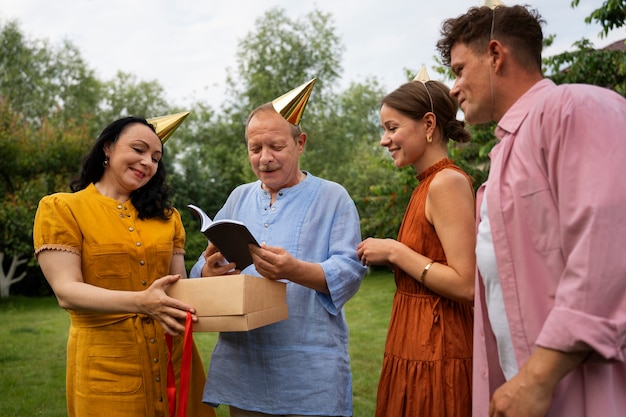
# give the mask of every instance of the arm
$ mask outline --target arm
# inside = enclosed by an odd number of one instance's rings
[[[184,322],[187,311],[194,312],[193,307],[168,296],[165,292],[168,286],[179,280],[180,275],[167,275],[155,281],[150,287],[143,291],[119,291],[102,288],[87,284],[83,280],[81,269],[81,258],[75,254],[69,252],[56,250],[44,250],[38,256],[39,264],[47,280],[51,286],[58,300],[60,306],[65,309],[107,313],[135,313],[149,315],[159,322],[167,333],[174,335],[184,333]],[[180,269],[179,259],[174,264],[179,265],[171,269]],[[182,258],[180,255],[174,258]]]
[[[426,202],[426,217],[433,225],[442,244],[448,265],[433,264],[426,275],[427,286],[433,291],[452,299],[472,304],[474,299],[474,284],[476,263],[475,256],[476,237],[475,220],[475,201],[472,189],[466,177],[457,171],[446,169],[436,175],[430,186]]]
[[[609,180],[621,171],[626,150],[621,134],[626,126],[626,105],[610,102],[607,98],[584,96],[582,89],[573,95],[562,89],[560,95],[543,103],[552,103],[526,120],[527,125],[542,128],[528,131],[524,149],[533,150],[533,154],[520,152],[519,159],[535,165],[528,181],[521,184],[522,194],[521,224],[533,226],[515,237],[522,240],[518,247],[532,248],[523,257],[511,260],[521,272],[528,263],[537,267],[517,282],[521,302],[537,296],[537,305],[521,305],[523,321],[531,325],[523,328],[519,322],[512,324],[525,331],[535,323],[539,332],[534,341],[536,345],[529,357],[523,361],[518,374],[495,391],[490,404],[490,415],[523,416],[544,416],[551,405],[556,385],[589,358],[589,366],[569,378],[568,387],[578,384],[584,397],[575,399],[582,403],[599,403],[604,384],[614,385],[609,375],[624,360],[624,321],[626,281],[616,277],[623,277],[626,270],[626,261],[624,257],[623,208],[626,201],[626,188],[622,182]],[[559,396],[564,397],[569,393],[559,390]],[[512,252],[516,255],[525,254],[521,250]]]
[[[182,279],[187,278],[187,275],[184,260],[184,254],[173,254],[170,267],[170,271],[169,271],[171,275],[179,275]]]
[[[300,218],[303,223],[303,229],[299,231],[298,246],[290,248],[294,255],[280,247],[265,246],[261,248],[253,248],[253,260],[256,254],[255,267],[260,274],[278,278],[284,278],[317,291],[319,299],[330,314],[337,314],[343,306],[358,290],[363,276],[367,270],[357,261],[355,249],[360,239],[360,230],[358,213],[352,200],[343,188],[328,182],[322,183],[323,190],[318,192],[324,197],[314,199],[306,209],[302,208],[298,213],[308,213],[306,219]],[[296,222],[284,231],[289,239],[293,239],[292,235],[298,230]]]
[[[501,386],[495,391],[490,403],[489,416],[523,417],[541,417],[546,415],[552,399],[553,392],[558,382],[573,369],[584,361],[589,352],[577,352],[569,353],[538,347],[516,376]]]
[[[626,238],[624,231],[624,208],[626,204],[626,183],[610,181],[623,169],[626,148],[622,133],[626,127],[626,106],[623,98],[605,90],[591,94],[588,90],[595,87],[576,85],[564,90],[554,90],[561,93],[542,111],[529,120],[529,124],[542,125],[541,134],[531,136],[537,141],[530,146],[541,153],[541,176],[536,175],[534,187],[549,190],[550,194],[543,193],[530,200],[533,209],[528,215],[545,234],[541,255],[545,263],[544,275],[553,296],[547,305],[547,316],[535,341],[536,345],[549,349],[565,352],[587,351],[596,360],[606,363],[613,361],[624,362],[626,350],[624,343],[626,332],[626,280],[617,278],[626,275],[626,259],[623,255]],[[560,251],[548,251],[544,248],[560,248]],[[545,186],[537,180],[547,181]]]
[[[443,246],[448,265],[433,263],[424,278],[423,284],[432,290],[448,298],[467,303],[473,303],[474,293],[475,253],[475,241],[474,196],[466,178],[455,170],[442,170],[431,182],[426,202],[426,217],[433,225]],[[400,268],[420,282],[425,266],[433,261],[394,239],[377,239],[369,238],[359,244],[357,254],[361,260],[365,260],[370,264],[391,264]]]
[[[299,260],[295,258],[282,248],[269,246],[262,244],[260,248],[254,245],[249,245],[256,269],[263,277],[274,280],[286,279],[328,295],[329,291],[324,272],[320,264]]]

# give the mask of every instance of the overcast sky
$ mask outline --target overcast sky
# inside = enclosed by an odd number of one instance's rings
[[[239,41],[255,28],[255,20],[272,7],[282,7],[290,18],[296,19],[315,9],[330,13],[345,49],[342,61],[343,69],[341,87],[345,88],[351,81],[361,81],[367,77],[375,77],[390,91],[405,81],[404,68],[418,69],[423,64],[434,66],[435,44],[438,39],[441,22],[446,18],[458,16],[470,7],[482,4],[482,0],[436,0],[426,1],[392,0],[256,0],[196,1],[168,0],[0,0],[0,21],[16,19],[27,39],[45,39],[58,46],[66,38],[79,49],[88,66],[103,80],[112,78],[118,70],[131,73],[144,81],[156,80],[164,87],[167,98],[175,105],[184,106],[198,100],[205,101],[218,108],[224,98],[224,83],[228,68],[235,68],[235,55]],[[530,0],[523,2],[537,8],[547,22],[543,34],[556,34],[555,44],[544,52],[544,57],[572,49],[572,43],[584,36],[591,40],[597,48],[626,37],[624,28],[612,31],[606,39],[599,38],[600,26],[584,24],[584,18],[601,5],[603,0],[582,0],[576,10],[570,7],[571,0]],[[510,5],[514,2],[503,0]]]

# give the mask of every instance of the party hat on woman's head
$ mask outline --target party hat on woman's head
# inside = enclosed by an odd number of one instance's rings
[[[422,65],[422,67],[418,73],[413,80],[413,81],[417,81],[422,83],[428,95],[430,103],[431,112],[435,113],[434,112],[434,107],[432,97],[430,92],[426,84],[430,79],[425,65]]]
[[[504,6],[504,2],[503,4],[500,0],[484,0],[482,5],[490,8],[493,9],[496,7],[500,6]]]
[[[191,112],[182,112],[179,113],[168,115],[147,119],[147,122],[154,126],[156,133],[164,144],[179,126],[183,121]]]
[[[422,65],[421,69],[420,70],[413,80],[414,81],[419,81],[423,83],[424,83],[430,80],[430,78],[428,74],[427,69],[425,65]]]
[[[313,87],[316,81],[316,77],[275,99],[272,102],[274,109],[284,118],[293,125],[299,125],[301,117],[309,98]]]

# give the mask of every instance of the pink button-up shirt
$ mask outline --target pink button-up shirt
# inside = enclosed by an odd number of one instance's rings
[[[483,197],[487,199],[498,270],[516,359],[521,368],[537,346],[566,352],[589,351],[589,357],[558,384],[548,416],[579,417],[626,416],[626,100],[614,92],[587,85],[557,86],[546,78],[535,85],[513,105],[499,122],[496,133],[500,141],[492,150],[489,178],[479,191],[477,204],[479,208]],[[487,416],[489,400],[495,389],[505,381],[498,363],[494,336],[489,326],[482,279],[476,279],[476,310],[474,339],[473,416]]]

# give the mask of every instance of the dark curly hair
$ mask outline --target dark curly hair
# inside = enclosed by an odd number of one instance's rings
[[[431,104],[430,97],[432,97],[433,112],[436,116],[437,128],[441,131],[444,142],[448,143],[448,138],[461,143],[467,142],[471,139],[471,135],[469,131],[464,128],[464,122],[457,120],[456,116],[458,109],[458,104],[456,100],[450,96],[448,87],[440,82],[431,80],[424,83],[420,81],[413,81],[403,84],[395,90],[384,97],[381,102],[381,106],[384,104],[392,108],[410,118],[417,121],[422,120],[426,113],[431,112]]]
[[[511,7],[503,6],[498,6],[493,9],[485,6],[471,8],[464,14],[458,17],[445,20],[442,25],[441,33],[442,37],[437,43],[437,49],[441,56],[443,64],[449,67],[451,63],[451,48],[458,43],[462,43],[468,46],[475,54],[480,55],[486,52],[490,39],[497,39],[511,48],[519,64],[531,71],[541,70],[541,54],[543,46],[543,36],[541,26],[545,22],[535,9],[531,9],[527,6],[516,5]]]
[[[133,124],[142,124],[149,127],[155,132],[155,127],[144,118],[131,116],[116,120],[103,129],[90,152],[84,156],[80,174],[70,182],[70,189],[75,192],[84,189],[92,183],[98,182],[104,174],[104,162],[105,158],[104,147],[106,143],[115,143],[124,130]],[[138,211],[140,219],[160,218],[166,221],[172,213],[172,205],[169,199],[170,189],[165,183],[166,175],[166,169],[161,158],[158,164],[157,171],[147,184],[131,193],[130,198],[132,203]]]

